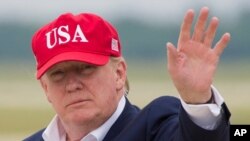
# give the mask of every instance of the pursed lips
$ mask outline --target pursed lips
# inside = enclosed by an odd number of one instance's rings
[[[66,103],[66,107],[67,107],[77,104],[84,102],[91,101],[88,99],[76,99],[78,100],[74,100],[70,102],[67,104]]]

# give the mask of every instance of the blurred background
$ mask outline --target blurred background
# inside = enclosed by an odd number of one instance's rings
[[[166,53],[165,46],[166,42],[170,41],[176,45],[178,37],[180,24],[185,13],[189,8],[193,8],[197,14],[201,7],[206,6],[210,7],[210,17],[217,16],[220,20],[220,24],[215,41],[225,32],[231,32],[232,39],[229,45],[225,50],[221,58],[217,73],[214,79],[214,84],[219,90],[223,96],[232,114],[231,120],[232,124],[250,124],[250,106],[249,101],[250,95],[250,67],[249,63],[250,59],[249,53],[250,53],[250,0],[223,0],[219,1],[215,0],[206,1],[194,0],[159,0],[155,1],[143,0],[133,0],[119,1],[115,0],[103,1],[89,1],[45,0],[41,1],[27,0],[11,0],[7,1],[0,1],[0,109],[0,141],[12,141],[21,140],[36,131],[46,126],[54,115],[54,113],[43,92],[38,81],[35,78],[35,62],[30,47],[31,37],[38,28],[56,18],[60,13],[71,12],[76,14],[82,12],[89,12],[96,13],[112,23],[118,30],[122,44],[123,52],[128,64],[128,71],[131,89],[129,96],[130,100],[141,107],[143,107],[153,99],[163,95],[169,95],[178,96],[174,87],[166,70]]]

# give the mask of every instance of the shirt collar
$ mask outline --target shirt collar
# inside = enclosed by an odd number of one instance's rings
[[[119,102],[116,110],[110,118],[102,125],[98,128],[94,130],[84,137],[83,137],[81,141],[90,141],[88,140],[95,141],[102,141],[111,127],[115,122],[121,114],[125,106],[126,101],[124,96],[123,95]],[[65,141],[66,136],[63,128],[60,124],[58,115],[56,115],[49,124],[43,133],[42,136],[45,141],[56,141],[54,140],[61,141]]]
[[[65,141],[66,139],[66,135],[64,130],[62,126],[60,126],[59,119],[60,118],[56,115],[49,124],[43,133],[42,136],[44,140],[45,141],[56,141],[54,140],[61,141]]]

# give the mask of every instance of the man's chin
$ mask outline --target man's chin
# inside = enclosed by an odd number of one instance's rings
[[[83,123],[85,124],[92,121],[96,118],[97,118],[97,114],[94,114],[93,109],[92,111],[90,110],[77,109],[79,110],[74,110],[74,111],[70,113],[69,118],[68,122],[69,121],[73,121],[71,122],[80,123],[78,124]]]

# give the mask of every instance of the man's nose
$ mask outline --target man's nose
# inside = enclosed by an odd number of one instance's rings
[[[83,88],[83,84],[81,80],[81,77],[79,76],[75,73],[68,73],[67,76],[67,80],[65,88],[67,92],[67,93],[71,93],[81,90]]]

